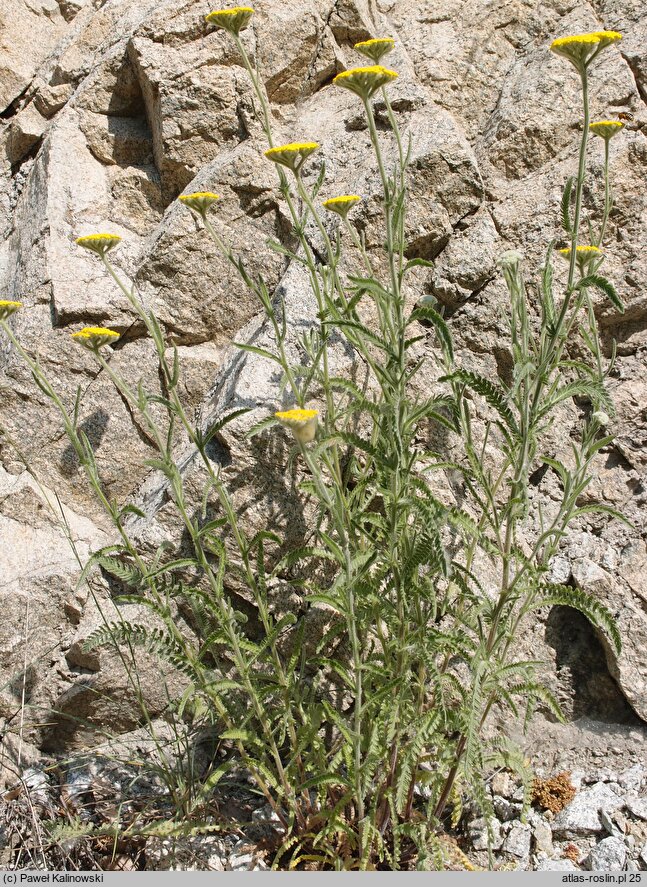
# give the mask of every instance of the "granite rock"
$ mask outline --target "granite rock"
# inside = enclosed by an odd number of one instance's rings
[[[627,850],[624,844],[620,839],[613,837],[608,837],[599,842],[591,851],[586,861],[586,865],[590,870],[603,872],[622,871],[625,866],[627,855]]]
[[[551,825],[553,834],[563,838],[575,838],[582,835],[600,834],[605,831],[604,826],[600,819],[599,812],[602,808],[609,813],[623,806],[623,799],[616,794],[604,783],[598,782],[591,787],[578,793],[570,804],[565,807],[555,818]]]

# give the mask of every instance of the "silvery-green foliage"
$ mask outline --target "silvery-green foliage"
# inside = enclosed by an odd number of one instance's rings
[[[97,348],[96,358],[134,410],[158,455],[148,463],[165,474],[180,523],[193,549],[188,557],[169,561],[163,548],[151,560],[139,552],[125,529],[129,512],[106,499],[90,444],[35,363],[28,357],[36,382],[57,407],[88,478],[119,531],[120,542],[94,554],[82,578],[98,567],[129,589],[119,600],[144,606],[156,619],[156,629],[124,621],[104,624],[87,644],[141,647],[166,659],[189,679],[185,694],[174,702],[176,718],[212,723],[221,743],[252,776],[283,828],[274,863],[281,867],[306,861],[335,869],[442,864],[442,848],[436,833],[448,816],[456,824],[466,797],[478,803],[487,818],[492,812],[483,774],[497,765],[517,770],[528,792],[532,778],[525,758],[500,734],[486,742],[482,730],[493,708],[523,719],[539,705],[562,717],[557,701],[537,677],[537,662],[517,660],[515,643],[524,617],[557,604],[579,609],[619,650],[620,638],[610,613],[587,593],[549,581],[549,564],[574,518],[603,506],[580,505],[597,451],[610,442],[603,425],[614,409],[604,384],[611,365],[603,360],[590,292],[594,287],[621,308],[614,286],[601,275],[597,258],[578,276],[572,259],[565,289],[554,281],[552,244],[534,291],[538,296],[540,334],[532,334],[522,256],[513,251],[502,255],[501,268],[510,296],[511,379],[495,382],[456,364],[450,327],[436,306],[424,301],[407,314],[402,290],[404,278],[422,259],[404,260],[408,149],[404,147],[385,88],[381,90],[399,159],[391,172],[386,166],[370,99],[362,100],[382,184],[387,275],[376,277],[363,241],[345,216],[332,240],[315,203],[326,169],[309,190],[297,165],[288,173],[276,166],[298,248],[271,247],[306,268],[319,313],[301,339],[301,363],[289,362],[287,314],[261,277],[254,279],[216,232],[205,209],[200,215],[206,230],[259,301],[275,337],[273,349],[240,342],[239,347],[276,364],[296,408],[322,403],[318,434],[311,444],[295,439],[302,493],[315,501],[317,513],[311,538],[290,552],[271,526],[250,537],[244,532],[227,489],[205,450],[211,438],[243,411],[232,411],[205,435],[189,420],[179,394],[180,367],[175,349],[170,361],[162,328],[103,254],[100,258],[149,331],[159,358],[162,393],[132,389]],[[201,456],[208,478],[201,515],[192,515],[172,445],[173,429],[181,426]],[[547,432],[560,404],[576,396],[589,402],[566,465],[547,449]],[[440,392],[425,399],[411,394],[411,382],[421,365],[413,350],[427,328],[433,331]],[[331,334],[341,336],[372,377],[366,388],[329,370]],[[584,170],[581,151],[579,176],[566,181],[561,220],[574,250],[578,243]],[[529,474],[542,464],[557,475],[562,495],[558,507],[545,516],[539,497],[529,500]],[[417,440],[428,427],[441,426],[462,442],[462,460],[420,450]],[[467,497],[462,506],[439,499],[429,479],[442,470],[460,475]],[[278,612],[271,597],[278,579],[303,595],[304,613]],[[239,36],[234,36],[253,84],[268,142],[272,144],[269,108]],[[255,602],[257,625],[253,633],[229,588],[243,584]],[[313,650],[305,632],[311,609],[325,607],[330,620]],[[215,762],[193,797],[201,803],[232,765]],[[482,586],[474,565],[485,557],[499,578],[495,594]],[[323,261],[316,259],[306,232],[313,222],[325,246]],[[249,436],[280,433],[270,415],[252,428]],[[349,237],[365,268],[352,270],[344,259]],[[484,457],[490,442],[498,447],[502,462],[493,470]],[[159,428],[149,406],[154,403],[166,410],[166,432]],[[486,407],[485,427],[475,428],[474,400]],[[577,336],[584,356],[569,358],[566,344]],[[177,613],[190,614],[191,633],[179,630]],[[207,520],[208,503],[219,509],[219,517]],[[376,323],[364,322],[368,302]],[[608,189],[600,242],[609,211]]]

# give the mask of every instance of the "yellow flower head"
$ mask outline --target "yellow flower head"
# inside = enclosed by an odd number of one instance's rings
[[[583,273],[587,270],[591,262],[597,258],[603,259],[604,254],[599,247],[592,245],[578,245],[576,249],[576,259],[579,270]],[[558,250],[559,254],[565,259],[570,261],[571,255],[571,247]]]
[[[22,302],[10,300],[0,300],[0,321],[6,321],[8,318],[22,307]]]
[[[552,42],[550,49],[555,53],[563,56],[573,63],[578,70],[583,70],[596,52],[622,39],[622,35],[617,32],[609,31],[598,31],[584,34],[574,35],[558,38]]]
[[[364,100],[368,99],[380,88],[393,81],[398,77],[397,73],[382,66],[376,65],[374,66],[353,68],[338,74],[332,82],[336,85],[350,90]]]
[[[625,126],[621,121],[597,121],[589,124],[589,129],[596,135],[602,138],[607,142]]]
[[[316,433],[319,411],[315,409],[292,409],[292,410],[276,412],[274,417],[285,427],[289,428],[300,443],[304,444],[313,440]]]
[[[95,350],[107,344],[112,343],[119,338],[119,333],[107,328],[99,327],[86,327],[72,334],[72,338],[76,340],[81,345],[91,350]]]
[[[276,163],[286,166],[294,171],[300,168],[307,157],[309,156],[320,147],[318,143],[314,142],[308,142],[306,143],[291,143],[281,146],[270,148],[264,152],[266,157]]]
[[[374,38],[368,40],[359,42],[354,45],[354,49],[372,60],[377,65],[379,65],[382,57],[392,51],[394,47],[394,38]]]
[[[618,32],[602,30],[604,31],[593,32],[598,37],[601,50],[607,46],[612,45],[622,40],[622,34]]]
[[[230,9],[214,11],[205,16],[206,21],[219,27],[236,36],[247,27],[254,12],[253,8],[238,6]]]
[[[200,215],[204,216],[209,208],[219,199],[219,195],[212,192],[195,192],[190,194],[180,195],[178,199],[186,206]]]
[[[108,252],[118,245],[121,240],[120,236],[108,233],[98,233],[82,236],[76,239],[76,244],[85,248],[103,257]]]
[[[603,254],[599,247],[592,245],[578,245],[576,248],[576,253],[578,257],[592,257]],[[559,249],[559,253],[566,259],[570,259],[571,251],[571,247],[566,247],[568,248]]]
[[[324,200],[322,205],[331,212],[335,213],[345,219],[351,208],[361,201],[362,198],[358,195],[342,195]]]

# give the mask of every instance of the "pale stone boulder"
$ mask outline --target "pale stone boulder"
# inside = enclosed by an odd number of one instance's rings
[[[38,68],[65,32],[66,24],[56,2],[28,3],[23,0],[0,0],[0,111],[4,111],[28,87]]]

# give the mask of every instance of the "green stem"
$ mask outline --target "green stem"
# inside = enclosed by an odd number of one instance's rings
[[[223,611],[223,620],[234,651],[236,664],[247,690],[251,697],[255,713],[264,730],[284,792],[289,799],[291,791],[271,729],[264,710],[253,689],[247,670],[247,664],[238,644],[232,620],[231,607],[226,605],[223,597],[219,594],[217,581],[212,571],[194,527],[184,508],[181,483],[173,485],[176,506],[191,537],[193,545],[219,606]],[[191,441],[197,448],[226,510],[230,503],[203,449],[199,444],[174,387],[170,393],[176,412]],[[157,336],[149,318],[142,306],[135,297],[134,292],[128,289],[104,255],[103,260],[106,268],[146,325],[155,342],[163,369],[168,377],[169,371],[161,344],[157,342]],[[235,516],[230,507],[228,514],[249,578],[253,578],[253,572],[247,559],[246,548],[238,529]],[[146,410],[142,412],[158,441],[159,435],[155,423]],[[133,399],[134,395],[123,380],[119,379],[115,382],[121,391],[128,392]],[[102,364],[113,379],[113,374],[108,364],[99,356]],[[165,452],[160,439],[160,452]],[[257,587],[254,581],[252,588]],[[296,744],[296,736],[292,737]]]
[[[219,493],[221,502],[229,520],[229,523],[241,555],[247,576],[253,589],[257,588],[254,573],[250,564],[246,546],[240,532],[234,511],[229,498],[213,468],[187,416],[182,403],[173,387],[169,393],[174,409],[192,444],[196,447],[209,474],[210,479]],[[160,453],[165,451],[154,421],[146,409],[142,411],[134,393],[123,379],[116,375],[101,354],[97,353],[97,357],[115,385],[131,402],[133,406],[139,407],[155,437]],[[118,276],[107,259],[104,263],[121,289],[127,296],[156,342],[150,322],[142,306],[135,298]],[[163,350],[158,349],[158,356],[167,379],[170,375]]]
[[[395,137],[398,152],[399,166],[399,187],[401,192],[406,191],[406,177],[407,157],[405,156],[400,129],[389,99],[386,87],[382,87],[382,93],[385,104],[390,125]],[[400,213],[398,219],[398,263],[399,279],[402,279],[404,259],[405,233],[405,219],[406,201],[404,193],[400,201]]]
[[[371,140],[377,161],[381,180],[384,198],[385,223],[387,243],[387,250],[391,287],[393,298],[390,308],[390,326],[394,332],[401,327],[401,316],[402,310],[400,294],[400,281],[394,253],[392,213],[393,205],[393,197],[384,163],[372,106],[370,99],[366,98],[364,104]],[[401,364],[404,360],[404,355],[401,351],[400,356]]]
[[[136,409],[139,409],[146,421],[148,430],[140,429],[150,443],[157,448],[160,453],[166,453],[168,448],[163,442],[157,426],[149,412],[147,405],[142,409],[138,402],[138,398],[122,377],[118,376],[113,370],[110,364],[104,357],[101,351],[98,348],[94,353],[98,361],[114,385],[126,402]]]
[[[22,359],[27,364],[49,398],[54,404],[61,415],[66,433],[76,453],[89,481],[105,511],[110,517],[128,553],[133,559],[141,575],[146,578],[148,571],[146,565],[133,545],[124,528],[114,505],[109,501],[104,492],[91,454],[87,452],[77,433],[75,424],[62,401],[50,384],[37,363],[32,360],[22,347],[4,320],[0,323]],[[178,630],[173,626],[172,631],[176,640],[183,644],[184,640]],[[153,584],[147,580],[147,584],[153,596],[159,601],[159,596]]]
[[[349,234],[354,245],[359,252],[362,258],[367,272],[370,277],[374,276],[373,268],[365,248],[360,239],[355,228],[350,223],[347,216],[344,216],[344,221],[345,227]]]
[[[575,209],[571,243],[571,250],[568,275],[567,292],[565,300],[565,305],[572,290],[575,275],[582,202],[586,168],[586,155],[589,131],[590,115],[588,92],[588,68],[584,67],[581,72],[582,96],[584,114],[583,129],[579,153],[578,173],[576,187]]]
[[[328,263],[332,272],[333,282],[333,286],[339,295],[341,304],[344,309],[348,307],[348,299],[339,274],[337,257],[325,227],[317,209],[308,191],[303,182],[301,175],[300,168],[295,171],[295,177],[297,184],[298,193],[306,205],[311,215],[324,242],[328,259]]]
[[[243,59],[243,62],[252,83],[254,91],[257,97],[261,107],[263,118],[263,128],[270,147],[273,147],[272,131],[270,122],[271,118],[270,110],[264,93],[262,89],[255,70],[252,65],[246,50],[239,35],[234,35],[234,39]]]
[[[584,115],[582,136],[580,144],[574,215],[568,276],[566,291],[557,322],[551,336],[546,343],[544,355],[537,368],[531,397],[526,396],[524,412],[520,418],[521,426],[522,444],[511,486],[507,509],[508,513],[504,545],[501,590],[493,615],[493,619],[486,643],[486,652],[490,655],[497,637],[499,621],[507,600],[518,580],[520,572],[525,572],[528,559],[515,576],[511,576],[511,555],[518,510],[513,500],[523,493],[520,487],[526,472],[530,440],[536,421],[536,414],[546,382],[558,364],[565,344],[564,327],[574,287],[583,193],[586,170],[586,155],[590,117],[588,93],[588,72],[585,66],[580,72]],[[456,750],[454,762],[447,778],[435,811],[437,817],[442,814],[456,777],[466,744],[466,736],[461,736]],[[486,705],[481,723],[485,720],[492,704],[491,699]],[[567,329],[572,327],[573,317]]]
[[[326,506],[335,523],[344,557],[344,567],[346,579],[347,603],[347,624],[351,645],[355,685],[353,740],[355,799],[357,810],[360,847],[363,845],[362,835],[365,812],[361,775],[362,771],[362,714],[363,704],[362,659],[358,631],[352,562],[343,509],[346,505],[342,490],[338,488],[338,503],[336,504],[324,482],[319,467],[304,444],[298,440],[300,450],[313,478],[321,500]]]
[[[265,305],[260,292],[246,273],[243,277],[245,283],[263,303],[266,310],[266,314],[272,325],[281,366],[296,402],[299,407],[303,408],[305,401],[304,394],[299,388],[286,355],[284,341],[275,313],[271,305]],[[232,250],[223,242],[205,213],[202,217],[206,230],[222,254],[233,266],[240,275],[241,267]]]
[[[326,309],[321,291],[318,286],[316,290],[317,304],[321,325],[323,372],[325,390],[328,412],[330,417],[334,416],[334,408],[330,388],[325,384],[329,378],[327,344],[329,332],[324,323],[326,316]],[[317,213],[314,205],[302,180],[300,172],[297,168],[295,172],[295,179],[298,193],[310,212],[323,238],[335,280],[339,280],[334,266],[334,256],[331,244],[326,231]],[[345,300],[343,289],[339,290]],[[316,275],[316,270],[313,266],[312,273]]]
[[[401,274],[403,258],[403,211],[398,219],[398,249],[395,248],[393,215],[395,179],[392,186],[387,175],[370,98],[365,98],[364,103],[370,136],[377,162],[383,190],[387,253],[392,298],[384,309],[383,328],[389,331],[397,360],[391,392],[387,396],[392,410],[393,432],[386,435],[394,466],[391,472],[388,501],[385,505],[388,516],[388,558],[395,591],[397,620],[398,624],[396,674],[403,680],[407,679],[410,669],[409,645],[407,639],[409,627],[407,594],[400,571],[401,504],[407,493],[407,479],[410,466],[406,464],[405,443],[405,431],[407,420],[406,381],[405,368],[406,362],[404,307],[401,291]],[[387,109],[392,128],[396,136],[399,151],[401,187],[404,187],[405,161],[397,124],[387,98]],[[391,761],[391,780],[397,769],[399,748],[402,725],[398,724],[393,741],[393,755]],[[380,815],[383,827],[388,808],[382,804]]]
[[[607,137],[604,141],[604,174],[605,196],[603,216],[600,233],[596,245],[600,248],[603,243],[612,202],[610,192],[609,169],[609,149],[610,141]]]

